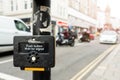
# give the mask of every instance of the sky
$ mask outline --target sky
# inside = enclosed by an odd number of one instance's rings
[[[98,0],[98,4],[103,11],[105,9],[107,4],[109,4],[109,5],[111,9],[111,15],[112,17],[116,17],[120,19],[120,0]]]

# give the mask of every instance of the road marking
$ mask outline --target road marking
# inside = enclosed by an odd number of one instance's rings
[[[14,76],[3,73],[0,73],[0,80],[25,80]],[[2,64],[13,61],[13,59],[10,59],[2,61],[1,60],[0,64]]]
[[[0,64],[2,64],[13,61],[13,59],[9,59],[9,60],[0,61]]]
[[[73,77],[69,80],[81,80],[86,74],[87,76],[87,73],[91,71],[91,70],[95,68],[95,66],[97,66],[109,53],[118,45],[114,45],[108,49],[99,56],[93,61],[84,68]]]
[[[86,43],[76,43],[75,46],[79,46],[84,44]]]
[[[1,73],[0,74],[0,80],[2,79],[3,80],[23,80],[25,79],[18,78],[7,74]]]

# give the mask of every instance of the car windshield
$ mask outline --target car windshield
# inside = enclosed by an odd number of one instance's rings
[[[114,31],[105,31],[101,34],[106,35],[116,35],[116,32]]]

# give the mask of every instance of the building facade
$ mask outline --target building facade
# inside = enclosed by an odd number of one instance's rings
[[[97,8],[96,0],[51,0],[51,17],[52,15],[51,21],[52,31],[55,36],[59,31],[63,31],[61,30],[65,28],[69,28],[73,29],[72,28],[76,29],[76,33],[77,32],[81,31],[78,29],[84,28],[91,29],[92,32],[92,28],[96,26],[96,6]],[[30,22],[32,17],[32,1],[34,0],[1,0],[2,2],[0,3],[1,5],[3,4],[7,4],[3,6],[0,10],[1,11],[3,15],[9,16],[13,16],[21,19],[25,21],[26,22]]]
[[[58,32],[62,32],[64,28],[67,28],[68,26],[68,0],[51,0],[51,14],[52,18],[51,19],[51,23],[52,31],[53,35],[57,35]]]
[[[0,15],[4,14],[3,13],[2,14],[3,10],[2,0],[0,0],[0,6],[1,4],[0,9]]]
[[[24,20],[24,21],[29,22],[32,16],[31,12],[32,14],[32,0],[1,0],[4,2],[2,3],[7,5],[4,5],[3,6],[3,15],[9,16],[13,16]]]
[[[82,29],[86,28],[86,29],[90,30],[91,33],[94,33],[94,29],[95,29],[97,23],[96,18],[97,14],[96,10],[97,12],[97,4],[96,0],[69,0],[69,13],[68,11],[69,15],[68,13],[69,19],[69,25],[72,26],[76,26],[76,29],[78,33],[82,31]]]
[[[110,20],[113,28],[114,30],[119,29],[120,31],[120,19],[113,17],[111,17],[111,20]]]

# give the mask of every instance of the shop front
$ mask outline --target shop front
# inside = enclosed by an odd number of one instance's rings
[[[63,32],[66,28],[68,31],[68,26],[67,22],[59,21],[57,22],[58,32],[56,33],[61,32]]]
[[[53,18],[51,21],[51,26],[50,24],[51,28],[52,35],[57,36],[58,32],[63,32],[64,29],[68,29],[68,25],[67,21],[62,20]]]

